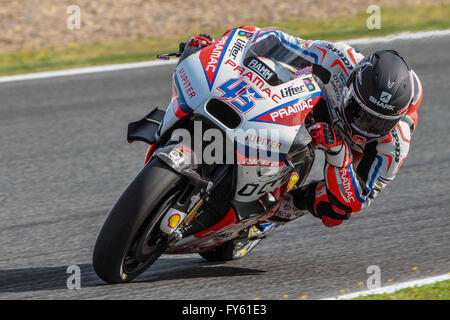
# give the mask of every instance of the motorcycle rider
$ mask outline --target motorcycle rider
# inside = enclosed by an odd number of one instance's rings
[[[286,223],[304,214],[307,210],[314,216],[321,219],[324,225],[331,227],[339,225],[355,213],[369,206],[373,200],[394,178],[407,156],[411,137],[417,126],[417,110],[421,103],[423,94],[420,79],[402,57],[395,50],[379,50],[365,57],[356,49],[342,42],[300,39],[275,29],[259,29],[248,25],[240,28],[253,33],[253,42],[266,41],[266,46],[279,45],[311,64],[314,78],[322,90],[322,97],[305,120],[305,124],[310,134],[314,148],[325,152],[324,180],[314,181],[303,187],[285,194],[279,210],[270,220],[275,223]],[[213,43],[214,39],[208,35],[202,34],[180,45],[180,61],[196,51]]]

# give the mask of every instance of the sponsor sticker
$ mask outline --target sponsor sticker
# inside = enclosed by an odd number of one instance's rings
[[[237,38],[233,45],[229,50],[229,53],[228,57],[232,58],[234,60],[236,59],[238,54],[243,51],[244,47],[245,47],[246,41],[240,38]]]
[[[237,71],[242,77],[243,79],[248,78],[248,82],[249,80],[254,86],[258,88],[266,95],[274,101],[274,102],[279,103],[281,99],[281,97],[275,93],[272,93],[270,87],[266,87],[264,82],[263,79],[256,74],[251,71],[247,71],[244,67],[240,66],[230,59],[228,59],[225,63],[225,65],[230,65],[233,69],[233,71]]]
[[[225,100],[232,106],[236,109],[241,112],[246,113],[252,109],[255,105],[255,101],[258,100],[264,99],[260,93],[252,86],[248,82],[241,78],[228,79],[228,80],[216,88],[222,93],[222,96],[218,99]]]
[[[314,86],[313,81],[311,77],[309,78],[307,78],[303,79],[303,81],[306,86],[308,90],[308,91],[312,92],[310,91],[315,91],[316,89],[315,84]]]
[[[274,71],[263,62],[261,60],[254,58],[252,58],[247,64],[248,68],[255,72],[265,80],[268,82],[274,75]]]
[[[383,91],[380,97],[380,100],[377,100],[375,97],[371,96],[369,97],[369,101],[370,101],[376,105],[385,109],[389,110],[393,110],[394,108],[394,106],[387,103],[391,100],[392,95],[389,94]]]
[[[321,97],[321,92],[317,92],[302,99],[296,99],[292,101],[286,103],[280,106],[270,110],[250,120],[251,121],[256,121],[273,123],[281,125],[292,126],[301,125],[307,115],[313,107]]]
[[[209,46],[201,50],[199,56],[202,65],[209,85],[211,91],[217,72],[220,67],[221,63],[220,63],[223,57],[223,53],[226,49],[229,43],[229,40],[233,37],[234,31],[229,36],[225,36],[220,39]]]
[[[392,95],[384,91],[383,91],[380,96],[380,101],[384,102],[385,103],[389,103],[390,99],[391,101]]]
[[[352,65],[346,57],[344,53],[332,45],[331,44],[327,44],[325,47],[335,53],[339,56],[340,60],[345,66],[345,68],[350,69],[348,70],[353,70],[353,66]],[[344,71],[346,71],[345,69]],[[336,61],[335,62],[336,64]]]
[[[196,93],[190,82],[186,73],[184,69],[182,68],[178,71],[178,75],[182,85],[185,90],[186,95],[191,99],[196,96]]]
[[[339,171],[342,184],[345,194],[343,197],[346,202],[349,203],[355,202],[355,197],[354,199],[351,181],[347,174],[348,174],[348,172],[346,168],[340,168]]]
[[[302,93],[306,91],[305,85],[293,86],[295,85],[289,85],[291,86],[281,89],[280,92],[281,96],[284,98],[296,95]]]
[[[288,185],[288,191],[292,190],[294,186],[295,186],[299,179],[299,175],[295,172],[291,175]]]
[[[180,224],[186,216],[186,214],[180,211],[173,208],[170,208],[165,215],[165,216],[161,222],[160,227],[161,231],[162,231],[168,234],[172,233]]]
[[[178,225],[181,220],[181,215],[177,213],[176,213],[172,215],[171,215],[168,220],[168,224],[169,228],[174,229],[178,226]]]
[[[238,37],[241,37],[246,39],[250,39],[253,35],[253,34],[254,33],[243,30],[239,30],[237,34]]]
[[[306,74],[311,74],[312,72],[312,66],[309,66],[302,69],[298,70],[297,70],[295,74],[295,78],[299,77]]]
[[[276,139],[270,139],[249,133],[245,136],[245,141],[247,141],[252,144],[263,147],[263,148],[268,149],[280,149],[282,143],[280,142]]]
[[[301,46],[301,48],[305,49],[311,46],[311,45],[313,41],[311,40],[307,40],[299,39],[297,42],[297,44]]]

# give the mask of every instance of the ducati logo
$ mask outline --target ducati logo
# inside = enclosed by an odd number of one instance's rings
[[[389,103],[390,99],[391,101],[392,95],[384,91],[381,93],[380,100],[381,101],[385,103]]]

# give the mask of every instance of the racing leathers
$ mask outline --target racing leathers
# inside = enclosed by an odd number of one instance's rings
[[[263,41],[268,37],[272,37],[271,41],[279,41],[284,47],[312,64],[312,73],[322,92],[322,97],[305,120],[305,124],[312,137],[312,144],[325,152],[324,178],[285,195],[279,211],[274,215],[274,221],[289,221],[302,214],[298,210],[308,210],[315,216],[321,219],[326,226],[332,227],[340,224],[354,213],[368,207],[381,191],[393,180],[408,154],[411,137],[417,125],[417,111],[422,99],[422,86],[416,74],[412,71],[414,82],[413,98],[407,114],[390,133],[374,141],[365,143],[350,141],[345,134],[342,117],[338,107],[342,100],[343,90],[348,79],[357,64],[364,56],[356,49],[342,42],[304,40],[276,30],[262,30],[256,33],[257,41]]]
[[[411,137],[417,125],[417,111],[422,100],[422,86],[415,72],[411,71],[414,81],[413,98],[406,116],[386,136],[370,142],[352,141],[346,136],[342,118],[339,109],[345,85],[355,67],[364,57],[358,50],[342,42],[315,40],[306,40],[292,36],[275,29],[259,29],[255,27],[246,26],[240,28],[253,34],[251,43],[259,43],[262,51],[277,47],[295,54],[300,62],[312,64],[312,73],[322,92],[322,97],[304,121],[312,139],[312,145],[325,153],[324,180],[313,182],[301,188],[285,194],[279,210],[270,220],[274,222],[288,222],[302,215],[306,209],[314,216],[320,218],[325,225],[330,227],[337,226],[357,212],[368,207],[376,196],[393,180],[408,154]],[[181,59],[211,43],[202,34],[201,38],[185,45],[192,52],[182,54]]]

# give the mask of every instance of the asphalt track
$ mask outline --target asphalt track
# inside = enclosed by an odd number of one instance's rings
[[[126,123],[142,116],[154,106],[164,106],[168,103],[173,65],[94,74],[5,83],[0,84],[0,299],[252,299],[257,297],[263,299],[317,299],[366,289],[367,268],[374,264],[381,268],[381,285],[418,279],[450,272],[449,164],[450,160],[449,135],[450,114],[448,109],[450,64],[450,36],[434,39],[397,40],[389,43],[368,43],[359,46],[365,54],[373,49],[394,48],[406,57],[422,80],[424,87],[424,96],[419,119],[419,127],[413,137],[410,154],[395,180],[366,212],[357,214],[349,221],[337,228],[326,228],[315,218],[306,216],[280,228],[242,260],[225,263],[207,263],[197,255],[163,256],[134,283],[110,286],[101,281],[92,270],[91,259],[94,242],[111,206],[142,166],[146,145],[139,143],[129,144],[125,141]],[[69,290],[66,286],[68,265],[78,265],[81,269],[81,290]],[[320,156],[311,176],[315,179],[322,174]]]

